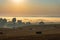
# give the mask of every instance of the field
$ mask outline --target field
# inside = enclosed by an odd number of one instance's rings
[[[44,27],[42,26],[41,27],[38,25],[29,26],[29,27],[27,26],[26,27],[18,28],[17,29],[9,29],[9,28],[0,28],[0,40],[60,40],[60,25],[57,25],[57,26],[53,27],[53,25],[44,25]],[[52,27],[51,29],[50,27]],[[49,27],[46,27],[49,26]],[[46,29],[43,28],[46,28]],[[47,30],[46,30],[47,29]]]
[[[13,37],[3,38],[5,39],[1,38],[0,39],[1,40],[60,40],[60,34],[51,34],[49,35],[36,35],[24,36]]]

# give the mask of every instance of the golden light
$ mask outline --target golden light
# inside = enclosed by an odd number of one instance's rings
[[[11,0],[12,3],[19,4],[24,2],[24,0]]]

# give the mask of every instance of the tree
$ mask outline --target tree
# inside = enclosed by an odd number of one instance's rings
[[[7,23],[7,19],[4,19],[0,18],[0,26],[2,27]]]
[[[16,23],[16,18],[13,18],[12,21],[14,23]]]
[[[3,19],[3,23],[6,24],[7,23],[7,19]]]
[[[3,19],[1,17],[0,20],[0,27],[4,26],[3,25],[2,23]]]
[[[12,25],[15,30],[16,27],[16,18],[13,18],[12,21]]]
[[[26,22],[27,25],[32,24],[30,22]]]
[[[40,22],[38,23],[42,25],[46,24],[42,21]]]
[[[17,22],[18,24],[22,24],[22,20],[18,20]]]
[[[3,19],[1,17],[0,19],[0,23],[1,23]]]

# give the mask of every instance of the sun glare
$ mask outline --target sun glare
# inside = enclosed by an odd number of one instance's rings
[[[23,0],[11,0],[13,3],[18,4],[23,2]]]

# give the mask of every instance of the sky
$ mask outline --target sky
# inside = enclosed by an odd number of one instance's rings
[[[0,0],[0,16],[10,16],[8,17],[13,16],[11,17],[15,16],[19,16],[17,17],[22,16],[58,16],[59,18],[60,14],[60,0],[24,0],[16,1],[12,0],[14,1],[10,0]]]

